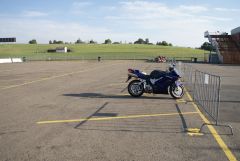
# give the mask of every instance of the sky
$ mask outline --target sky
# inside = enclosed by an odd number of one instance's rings
[[[230,33],[232,29],[240,26],[240,1],[238,0],[182,0],[104,0],[93,0],[89,1],[85,0],[0,0],[0,37],[17,37],[17,43],[28,43],[29,40],[36,39],[38,43],[47,43],[51,40],[62,40],[65,42],[74,42],[79,38],[84,41],[88,41],[93,40],[99,43],[103,43],[105,39],[110,39],[114,42],[121,41],[124,43],[134,42],[139,38],[148,38],[150,42],[155,43],[159,41],[166,41],[171,43],[175,46],[198,47],[205,41],[204,32],[208,30],[209,32],[222,31]]]

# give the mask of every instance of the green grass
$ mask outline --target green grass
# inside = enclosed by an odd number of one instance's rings
[[[99,55],[104,59],[151,59],[159,55],[169,57],[167,58],[185,59],[189,59],[192,57],[196,57],[200,60],[202,60],[204,56],[204,51],[196,49],[180,47],[174,47],[151,45],[138,45],[132,44],[134,45],[126,44],[109,45],[101,44],[86,44],[74,45],[76,44],[59,45],[51,44],[53,45],[41,44],[36,45],[32,44],[0,44],[0,58],[15,57],[25,57],[30,60],[36,60],[59,59],[96,59]],[[60,46],[66,46],[74,52],[65,54],[61,53],[47,53],[47,49],[54,49]]]

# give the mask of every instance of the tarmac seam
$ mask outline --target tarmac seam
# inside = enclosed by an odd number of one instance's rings
[[[168,116],[179,115],[179,113],[160,113],[158,114],[152,114],[136,115],[123,116],[111,117],[98,118],[94,118],[86,119],[88,118],[82,119],[65,120],[61,120],[45,121],[40,121],[36,123],[38,124],[45,124],[62,123],[78,122],[85,121],[103,121],[117,119],[125,119],[138,118],[151,117],[164,116]],[[198,112],[183,112],[185,113],[180,113],[183,115],[198,114]]]
[[[224,152],[227,157],[229,161],[237,161],[236,157],[234,155],[226,144],[217,132],[215,128],[211,125],[207,125],[208,128],[210,132],[211,133],[218,144]],[[205,123],[209,124],[210,122],[202,113],[198,108],[198,106],[194,103],[192,98],[188,91],[186,91],[186,93],[188,97],[192,103],[197,112]]]

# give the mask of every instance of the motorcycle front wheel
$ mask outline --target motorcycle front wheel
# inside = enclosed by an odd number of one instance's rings
[[[171,86],[170,87],[170,94],[173,98],[178,99],[182,98],[184,94],[184,86],[183,85],[175,86],[177,85],[173,85]]]
[[[128,91],[131,96],[136,97],[140,97],[144,92],[144,88],[142,83],[140,83],[142,82],[138,80],[134,80],[130,82],[128,86]]]

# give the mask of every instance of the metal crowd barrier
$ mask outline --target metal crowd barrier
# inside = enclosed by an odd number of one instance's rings
[[[182,73],[182,77],[185,84],[185,86],[190,92],[193,96],[193,98],[194,102],[198,104],[202,111],[204,111],[214,123],[209,123],[211,124],[205,123],[201,125],[200,132],[201,132],[204,126],[207,125],[222,126],[230,128],[230,131],[233,136],[233,131],[231,126],[227,125],[219,124],[219,115],[220,99],[221,81],[221,77],[216,75],[211,74],[194,69],[191,65],[187,64],[178,63],[177,65],[177,69]]]
[[[192,91],[195,78],[194,76],[194,72],[195,72],[193,68],[191,67],[193,66],[183,64],[183,68],[182,68],[181,72],[183,76],[182,75],[183,81],[185,82],[185,86],[189,89],[188,90]]]

